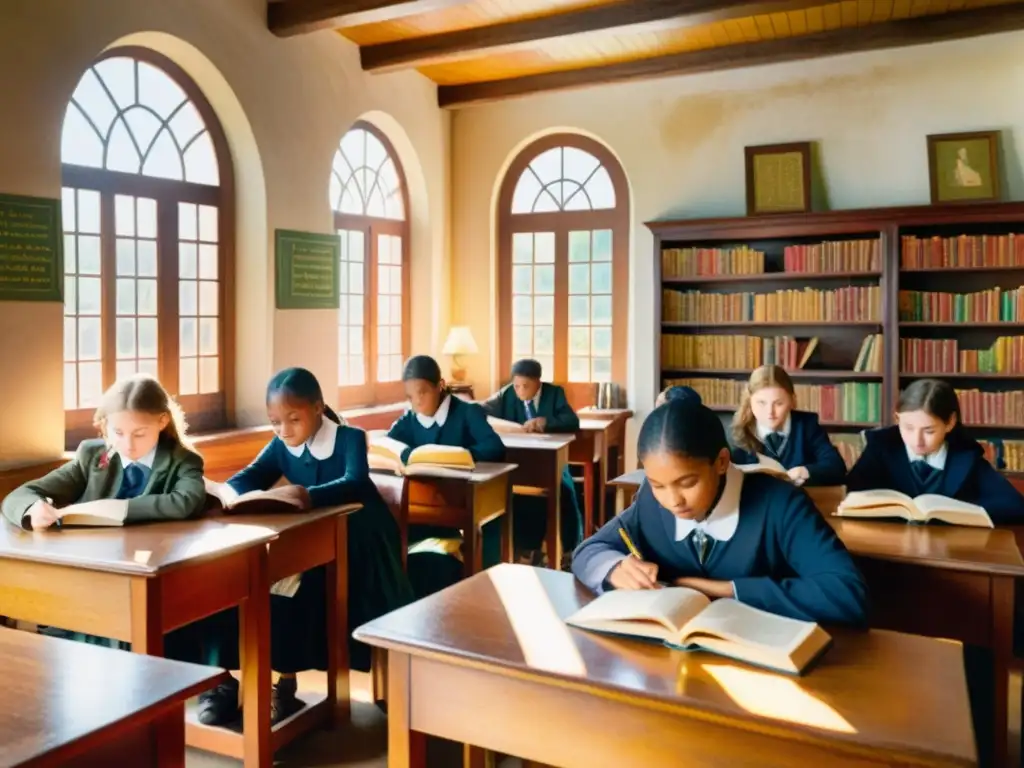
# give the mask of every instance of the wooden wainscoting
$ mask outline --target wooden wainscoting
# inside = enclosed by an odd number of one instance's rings
[[[74,453],[67,453],[62,458],[33,463],[22,466],[0,470],[0,501],[12,491],[27,482],[36,479],[61,466],[73,457]]]

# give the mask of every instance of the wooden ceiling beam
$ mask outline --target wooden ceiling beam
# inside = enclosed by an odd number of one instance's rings
[[[334,29],[390,21],[407,16],[439,10],[456,5],[465,4],[469,0],[280,0],[276,2],[268,2],[268,29],[279,37],[287,37],[325,29]]]
[[[826,57],[849,53],[914,46],[1024,29],[1024,4],[1009,4],[879,23],[753,43],[738,44],[612,64],[483,82],[438,86],[438,103],[444,109],[526,95],[641,79],[694,74]]]
[[[609,4],[579,9],[547,16],[523,19],[361,47],[360,53],[363,70],[382,72],[469,57],[530,44],[542,40],[624,29],[637,32],[694,26],[768,13],[782,12],[819,6],[823,0],[786,0],[770,2],[751,2],[747,0],[618,0]]]

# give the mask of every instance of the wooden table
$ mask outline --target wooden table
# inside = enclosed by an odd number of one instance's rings
[[[608,482],[609,486],[615,489],[616,494],[615,509],[616,514],[620,514],[632,503],[632,499],[638,491],[640,486],[645,478],[645,473],[643,469],[637,469],[618,476]]]
[[[563,472],[569,460],[570,445],[575,441],[575,435],[555,434],[500,434],[506,449],[506,459],[516,464],[517,468],[512,474],[513,493],[531,495],[543,495],[547,501],[547,532],[545,536],[548,561],[552,568],[559,569],[562,556],[560,519],[561,511],[561,481]]]
[[[808,675],[797,677],[772,673],[707,653],[675,651],[661,645],[599,635],[568,627],[562,620],[592,598],[569,574],[515,565],[501,565],[365,625],[356,632],[356,638],[389,651],[390,669],[388,758],[390,768],[424,765],[425,733],[477,746],[466,750],[467,761],[481,762],[481,748],[566,768],[601,766],[675,766],[684,754],[687,764],[761,767],[802,765],[853,766],[908,764],[920,766],[969,766],[977,763],[960,644],[878,630],[867,632],[833,631],[834,645]]]
[[[612,422],[612,426],[608,434],[609,446],[609,467],[607,472],[608,476],[615,477],[621,475],[625,472],[626,438],[626,429],[628,421],[635,415],[631,409],[598,409],[594,407],[585,407],[578,412],[579,418],[590,420],[603,420]]]
[[[583,537],[591,535],[595,527],[602,525],[606,514],[607,479],[609,475],[611,435],[615,425],[615,421],[599,419],[580,419],[580,428],[576,435],[576,440],[570,445],[569,456],[570,463],[581,466],[583,470]],[[598,502],[595,510],[595,497]]]
[[[0,629],[0,671],[6,702],[4,715],[0,720],[0,761],[3,765],[36,768],[67,765],[86,766],[180,767],[184,765],[184,701],[229,676],[223,670],[112,650],[108,648],[8,629]]]
[[[408,505],[407,518],[410,523],[458,528],[463,531],[463,557],[464,571],[467,576],[482,570],[482,529],[485,524],[501,516],[501,555],[504,562],[512,562],[513,554],[512,476],[517,468],[517,464],[507,463],[480,462],[472,472],[432,467],[418,467],[414,473],[403,477],[408,485],[407,492],[402,495]]]
[[[271,764],[273,750],[319,720],[348,712],[347,609],[337,609],[347,605],[347,569],[329,566],[328,596],[335,613],[330,644],[337,671],[328,677],[329,699],[336,693],[336,703],[306,709],[276,726],[272,736],[270,726],[269,585],[277,579],[324,562],[329,550],[332,564],[340,552],[347,560],[347,530],[344,513],[357,507],[337,507],[303,514],[230,516],[112,528],[73,529],[27,532],[8,524],[0,524],[0,615],[130,642],[135,653],[163,655],[163,636],[168,632],[228,608],[240,606],[244,734],[189,723],[186,729],[187,744],[241,758],[249,768]]]
[[[1024,575],[1024,562],[1013,530],[921,525],[829,517],[828,520],[858,564],[867,581],[872,607],[871,625],[934,637],[949,638],[991,649],[995,659],[994,753],[997,766],[1008,765],[1008,684],[1013,653],[1014,579]]]

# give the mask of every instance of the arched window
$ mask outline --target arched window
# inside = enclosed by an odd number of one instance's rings
[[[330,204],[335,212],[335,226],[341,239],[339,331],[339,406],[355,406],[391,403],[402,399],[401,368],[409,349],[409,310],[408,207],[405,179],[394,149],[386,137],[370,124],[358,121],[342,138],[332,164],[329,187]]]
[[[173,62],[146,49],[125,48],[109,51],[82,76],[68,104],[62,131],[62,213],[65,242],[64,402],[69,446],[92,432],[91,418],[101,392],[117,378],[138,371],[155,374],[186,410],[191,427],[198,430],[227,426],[231,372],[230,301],[224,286],[232,265],[232,182],[226,141],[214,113],[196,85]]]
[[[499,365],[506,372],[514,360],[530,356],[542,362],[544,378],[564,385],[571,401],[577,408],[592,401],[594,382],[625,383],[627,362],[628,296],[628,192],[624,173],[614,156],[600,143],[576,134],[549,135],[527,146],[513,161],[502,183],[497,219],[499,244]]]

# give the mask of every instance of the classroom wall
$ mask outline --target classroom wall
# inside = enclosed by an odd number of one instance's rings
[[[1020,160],[1024,145],[1024,33],[1013,33],[952,43],[688,77],[655,80],[533,96],[465,108],[454,113],[452,128],[452,212],[453,322],[469,325],[478,339],[495,338],[495,284],[494,203],[503,171],[520,146],[542,134],[560,129],[584,132],[604,142],[621,160],[631,187],[632,223],[630,295],[629,398],[641,415],[652,407],[658,384],[651,330],[655,328],[653,240],[643,222],[659,218],[745,215],[744,146],[806,140],[818,142],[821,173],[831,209],[926,203],[930,200],[925,135],[980,129],[1004,130],[1005,178],[1010,199],[1024,198],[1024,178]],[[468,361],[470,378],[495,385],[501,378],[490,345]]]
[[[337,387],[337,325],[334,311],[277,311],[273,306],[272,245],[275,228],[330,232],[334,225],[326,194],[331,160],[340,137],[360,117],[375,123],[389,136],[402,160],[409,181],[412,215],[412,344],[416,350],[439,351],[448,327],[448,149],[451,116],[436,107],[436,87],[415,72],[370,76],[361,72],[357,48],[331,31],[282,40],[266,30],[266,0],[5,0],[0,11],[0,105],[0,193],[60,197],[60,132],[67,102],[84,70],[98,54],[115,43],[144,44],[172,58],[198,82],[225,126],[235,166],[239,227],[236,259],[237,401],[238,421],[244,425],[264,422],[263,389],[273,370],[298,363],[314,370],[328,394]],[[62,308],[60,304],[0,303],[0,456],[0,467],[58,455],[63,447],[62,378]]]

